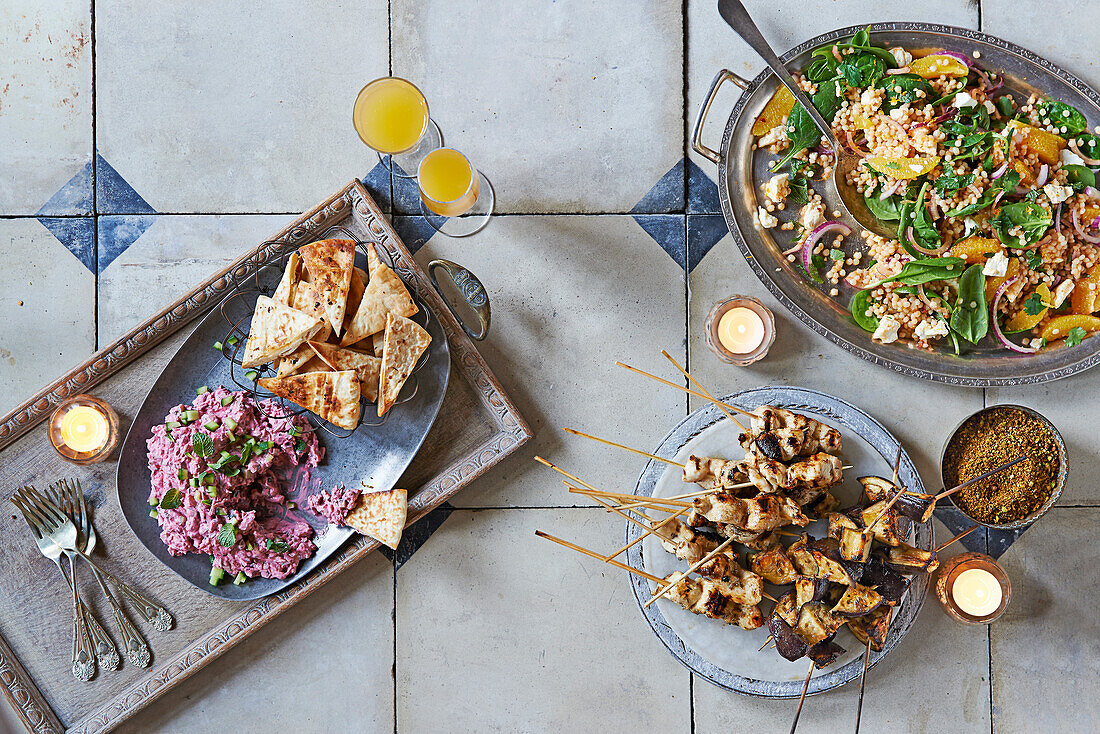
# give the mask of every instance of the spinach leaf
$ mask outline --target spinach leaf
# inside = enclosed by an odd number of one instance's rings
[[[900,219],[899,201],[897,195],[892,196],[881,200],[877,194],[872,193],[864,196],[865,202],[869,210],[875,217],[884,222],[891,221],[895,221]]]
[[[932,220],[924,203],[929,183],[925,183],[921,189],[913,209],[914,215],[913,222],[914,238],[919,246],[928,249],[938,249],[942,244],[942,239]]]
[[[799,103],[792,108],[787,121],[787,134],[791,144],[785,157],[773,166],[772,170],[778,171],[799,152],[815,145],[820,141],[821,133],[808,113]],[[827,121],[831,121],[840,105],[842,92],[838,90],[839,81],[831,80],[820,84],[817,91],[812,95],[811,100],[814,106]]]
[[[989,223],[1000,241],[1008,247],[1016,248],[1036,243],[1052,225],[1052,215],[1035,201],[1026,200],[1003,206],[997,214],[989,219]],[[1019,227],[1023,235],[1023,242],[1017,237],[1010,234],[1010,230]]]
[[[801,206],[809,202],[810,189],[809,185],[812,172],[810,164],[800,159],[792,159],[788,182],[790,192],[787,197],[787,201]]]
[[[836,78],[839,63],[831,51],[835,47],[831,44],[814,50],[811,55],[812,62],[805,68],[804,75],[811,81],[817,83]]]
[[[885,74],[886,67],[884,61],[869,52],[848,54],[843,63],[838,66],[837,72],[851,87],[858,88],[869,86],[882,79]]]
[[[954,279],[962,276],[965,263],[964,258],[950,257],[918,259],[907,262],[898,274],[886,280],[914,286],[930,282]]]
[[[1088,130],[1088,123],[1084,116],[1075,108],[1065,103],[1047,98],[1038,103],[1037,108],[1039,120],[1060,130],[1063,126],[1067,128],[1063,135],[1075,136]]]
[[[959,280],[959,298],[950,316],[949,325],[950,329],[963,339],[975,344],[987,334],[989,326],[989,313],[984,294],[985,279],[982,263],[976,263],[965,270]]]
[[[856,49],[860,51],[872,54],[883,61],[887,68],[896,68],[897,63],[893,56],[890,52],[883,48],[871,45],[870,38],[869,29],[864,29],[853,36],[848,43],[837,43],[836,47],[841,50],[846,49]]]
[[[978,200],[971,204],[951,210],[947,214],[948,217],[968,216],[984,209],[992,204],[996,196],[994,192],[987,190]]]
[[[1073,164],[1063,165],[1062,168],[1067,174],[1067,183],[1076,191],[1081,191],[1088,187],[1096,187],[1096,177],[1095,172],[1085,166]]]
[[[1002,95],[996,99],[995,105],[1000,114],[1006,118],[1010,118],[1014,115],[1016,107],[1013,98],[1009,95]]]
[[[888,112],[907,103],[916,103],[922,100],[926,102],[931,101],[934,97],[935,93],[929,82],[920,76],[912,74],[901,74],[884,77],[875,83],[875,87],[887,91],[882,106],[883,111]],[[923,95],[917,95],[918,90]]]
[[[1078,144],[1078,148],[1084,156],[1094,159],[1100,159],[1100,139],[1096,135],[1084,133],[1076,136],[1076,140]]]
[[[869,312],[871,289],[867,289],[857,292],[853,297],[850,304],[850,308],[853,318],[858,326],[866,331],[873,333],[879,327],[879,319]]]
[[[823,255],[819,254],[815,254],[811,258],[807,274],[812,281],[819,284],[824,282],[821,272],[825,265],[825,260]]]
[[[933,183],[936,192],[942,197],[946,198],[958,190],[966,187],[973,183],[975,178],[975,174],[958,175],[952,172],[941,174]]]

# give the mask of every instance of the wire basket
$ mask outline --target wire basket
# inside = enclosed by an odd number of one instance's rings
[[[272,296],[275,286],[265,286],[261,277],[276,267],[282,274],[293,251],[248,276],[218,307],[228,330],[222,340],[220,351],[223,358],[231,362],[230,375],[235,385],[252,397],[261,413],[272,419],[303,415],[314,430],[321,430],[335,438],[347,438],[355,431],[337,427],[304,408],[259,387],[258,380],[262,377],[275,375],[275,369],[269,364],[246,371],[241,365],[240,353],[247,341],[248,333],[244,325],[250,323],[258,295]],[[427,362],[431,346],[420,357],[402,388],[395,405],[410,401],[415,397],[419,388],[417,374]],[[375,243],[364,241],[344,226],[332,226],[310,242],[337,237],[353,241],[357,252],[366,257],[368,246]],[[411,319],[425,328],[434,317],[432,311],[425,307],[414,284],[404,282],[419,310]],[[385,424],[391,412],[377,418],[374,411],[362,410],[357,428],[363,426],[377,427]],[[392,268],[393,260],[386,248],[377,245],[376,250],[381,262]],[[282,413],[278,415],[268,411],[267,405],[279,405]],[[263,243],[280,245],[276,240]],[[248,374],[255,373],[252,380]],[[376,404],[364,400],[369,405]]]

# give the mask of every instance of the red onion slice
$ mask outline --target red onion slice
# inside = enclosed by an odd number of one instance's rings
[[[1038,175],[1036,179],[1036,186],[1041,187],[1046,184],[1048,178],[1049,170],[1049,164],[1043,163],[1040,167]]]
[[[1083,154],[1077,144],[1075,139],[1068,139],[1068,147],[1086,163],[1091,166],[1096,166],[1100,165],[1100,159],[1091,158]]]
[[[910,225],[906,231],[906,237],[911,247],[925,254],[936,256],[944,253],[947,249],[946,243],[937,249],[925,248],[917,243],[914,234],[914,228]]]
[[[942,55],[951,57],[957,59],[969,68],[974,66],[969,57],[959,52],[947,50],[941,50],[938,55]]]
[[[1006,171],[1008,167],[1008,163],[1006,162],[994,172],[991,175],[991,180],[996,180],[1003,176]]]
[[[1038,351],[1038,347],[1024,347],[1011,342],[1005,335],[1000,326],[998,318],[998,307],[1001,298],[1006,291],[1019,277],[1013,277],[1003,282],[996,292],[990,307],[990,319],[992,323],[993,331],[995,337],[1000,344],[1006,348],[1019,353],[1030,354]]]
[[[1097,244],[1100,243],[1100,236],[1093,236],[1086,233],[1083,228],[1077,215],[1071,212],[1070,216],[1073,222],[1075,228],[1079,236],[1086,241],[1093,244]]]
[[[831,220],[819,224],[810,234],[802,245],[801,254],[802,263],[808,273],[811,268],[811,261],[814,249],[819,240],[828,232],[835,230],[839,231],[845,235],[851,234],[851,228],[846,224],[838,220]]]

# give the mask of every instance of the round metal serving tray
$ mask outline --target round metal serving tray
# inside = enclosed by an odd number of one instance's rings
[[[695,150],[717,164],[722,212],[734,240],[758,278],[786,308],[818,333],[857,356],[907,375],[950,384],[979,387],[1016,385],[1049,381],[1072,375],[1100,362],[1100,338],[1090,338],[1073,347],[1058,346],[1048,351],[1027,355],[1008,352],[989,338],[956,356],[949,346],[930,353],[897,343],[886,345],[872,342],[869,334],[856,325],[847,308],[854,289],[843,285],[839,300],[826,295],[830,286],[811,283],[798,265],[786,261],[770,230],[756,229],[752,216],[758,205],[757,184],[762,185],[771,175],[765,167],[773,156],[753,154],[751,126],[780,83],[768,69],[749,82],[724,69],[716,77],[700,111],[692,141]],[[1071,104],[1084,114],[1091,127],[1100,124],[1100,95],[1075,77],[1038,55],[999,38],[968,29],[922,23],[902,22],[870,24],[871,37],[874,44],[912,49],[950,49],[971,56],[977,51],[981,68],[1004,74],[1006,87],[1017,96],[1039,93]],[[717,89],[726,81],[732,81],[744,89],[729,116],[719,151],[712,150],[699,139],[702,125]],[[852,26],[817,36],[780,57],[793,70],[806,65],[814,48],[852,35],[866,26]],[[817,185],[830,211],[840,209],[837,194]]]

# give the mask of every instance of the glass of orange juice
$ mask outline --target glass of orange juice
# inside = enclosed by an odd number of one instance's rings
[[[453,237],[465,237],[480,231],[488,222],[494,206],[494,196],[491,184],[485,176],[474,168],[466,156],[452,148],[438,148],[427,154],[419,164],[417,178],[421,202],[421,211],[428,223],[441,233]]]
[[[397,176],[407,178],[415,177],[418,166],[425,155],[443,144],[439,128],[431,118],[426,98],[414,84],[397,76],[373,80],[358,93],[353,110],[353,124],[362,141],[377,152],[382,163]]]

